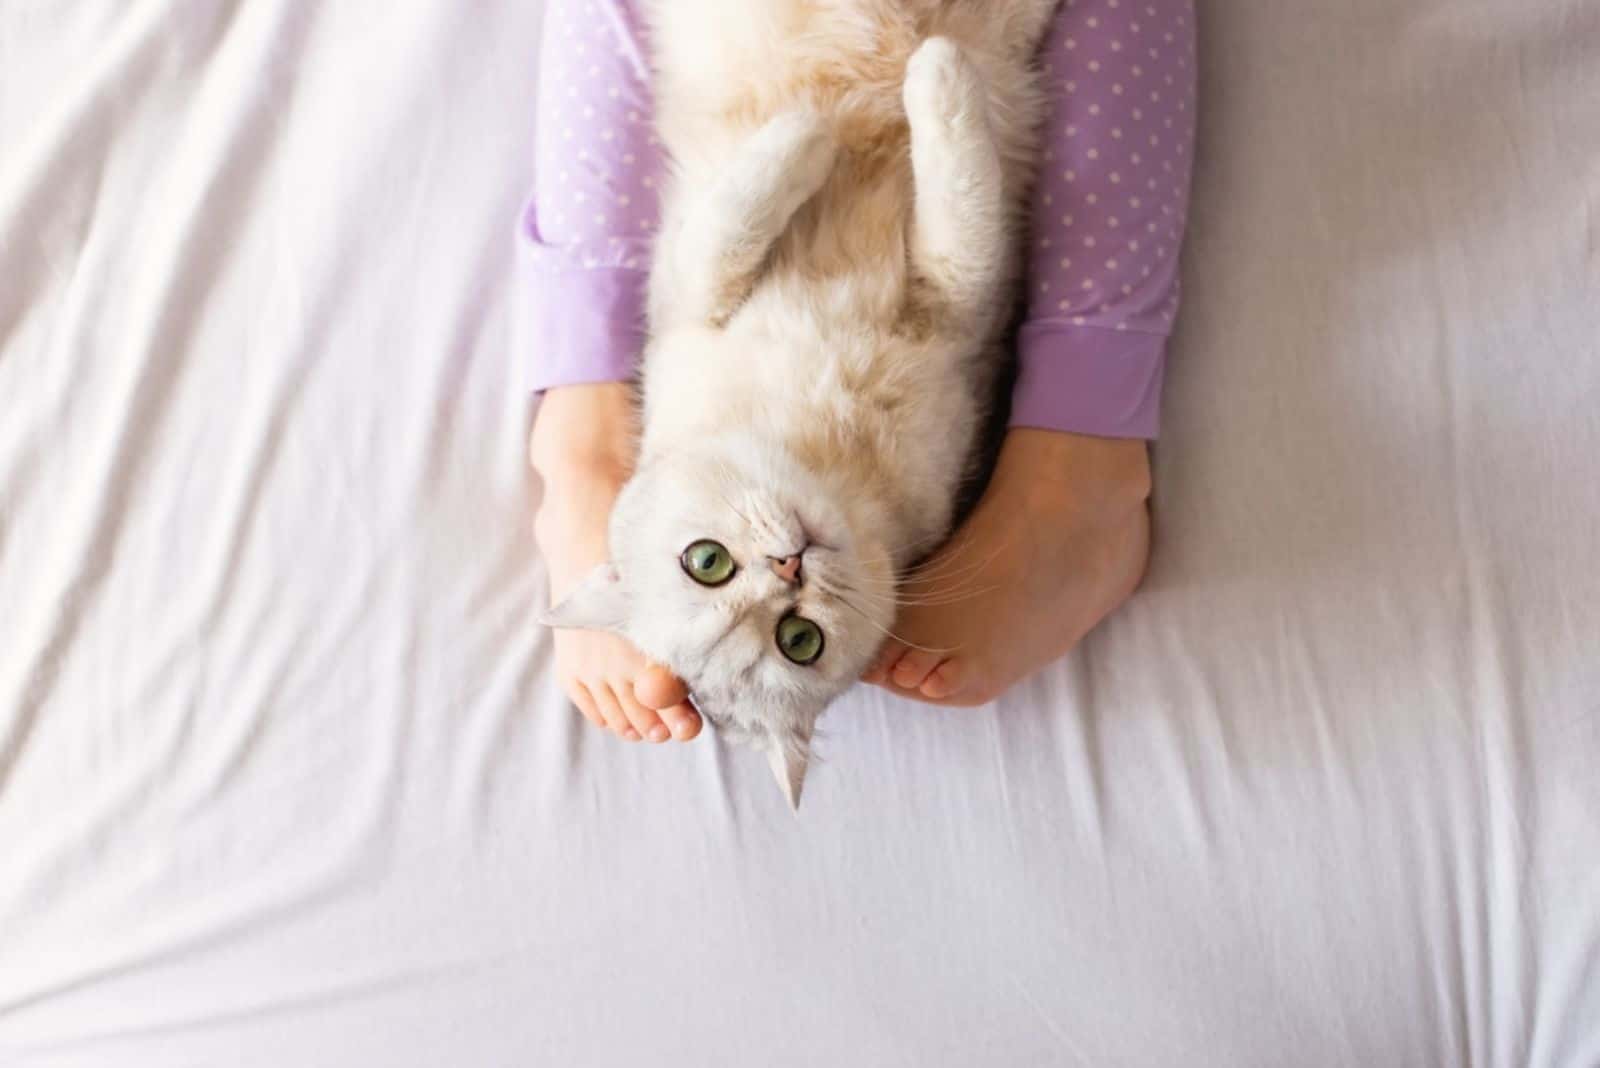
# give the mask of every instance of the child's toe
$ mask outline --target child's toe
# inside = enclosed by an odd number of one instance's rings
[[[596,727],[605,728],[607,724],[594,699],[586,687],[581,683],[574,680],[568,680],[565,688],[570,699],[583,717]]]
[[[963,661],[951,659],[942,662],[930,672],[920,686],[922,695],[932,700],[944,700],[959,694],[964,687],[968,673]]]
[[[631,740],[637,740],[637,733],[630,724],[620,704],[608,686],[602,683],[595,683],[589,691],[605,722],[605,726],[619,736],[626,738],[630,732],[636,736]]]
[[[633,697],[633,687],[625,681],[612,683],[612,692],[616,695],[630,726],[642,738],[657,743],[667,741],[671,733],[654,709],[647,708]]]
[[[863,680],[870,684],[882,684],[888,681],[892,670],[905,651],[905,646],[891,639],[886,641],[878,653],[872,664],[862,676]]]
[[[892,668],[891,677],[894,685],[905,690],[916,690],[921,686],[927,677],[938,665],[940,659],[938,654],[918,649],[909,649]]]
[[[672,737],[680,741],[687,741],[697,736],[702,726],[701,717],[689,702],[681,702],[660,710],[660,717],[670,730]]]
[[[659,711],[686,702],[688,694],[686,686],[667,669],[658,665],[651,664],[646,666],[631,685],[633,697],[641,704],[648,708]]]

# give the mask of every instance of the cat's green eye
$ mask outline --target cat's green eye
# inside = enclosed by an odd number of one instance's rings
[[[702,539],[689,545],[681,554],[680,561],[683,570],[696,582],[706,586],[719,586],[731,579],[737,569],[732,557],[724,546],[714,540]]]
[[[791,662],[803,666],[814,663],[821,656],[824,646],[824,637],[821,628],[810,620],[794,615],[789,615],[782,618],[777,626],[776,639],[779,650]]]

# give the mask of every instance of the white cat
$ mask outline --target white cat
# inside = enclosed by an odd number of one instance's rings
[[[1040,102],[1033,59],[1056,0],[657,0],[649,6],[659,132],[672,165],[652,272],[639,467],[616,503],[609,531],[610,559],[545,619],[551,626],[613,629],[687,681],[699,710],[724,734],[765,749],[791,804],[797,806],[815,722],[827,704],[860,677],[893,622],[897,578],[946,534],[987,410],[1018,275],[1021,210],[1031,172]]]

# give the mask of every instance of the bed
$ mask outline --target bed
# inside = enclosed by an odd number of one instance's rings
[[[1182,321],[1171,358],[1157,471],[1154,567],[1136,598],[1064,661],[983,710],[929,710],[861,687],[834,710],[797,817],[752,760],[709,739],[674,748],[627,747],[589,728],[563,703],[534,614],[546,585],[529,526],[540,490],[523,457],[531,409],[510,351],[512,226],[528,181],[540,4],[13,1],[0,8],[0,1063],[19,1066],[544,1065],[1600,1065],[1600,16],[1588,0],[1354,0],[1346,4],[1202,3],[1202,119]]]

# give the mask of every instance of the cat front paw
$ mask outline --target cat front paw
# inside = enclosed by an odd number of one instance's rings
[[[903,91],[903,99],[907,115],[913,125],[933,123],[954,125],[980,118],[984,113],[985,100],[979,74],[958,46],[948,38],[935,36],[925,40],[908,60]]]
[[[775,154],[784,161],[792,185],[803,192],[803,199],[808,198],[824,182],[834,166],[838,150],[838,143],[829,122],[821,113],[807,108],[797,108],[777,115],[769,120],[759,135],[779,150]]]

